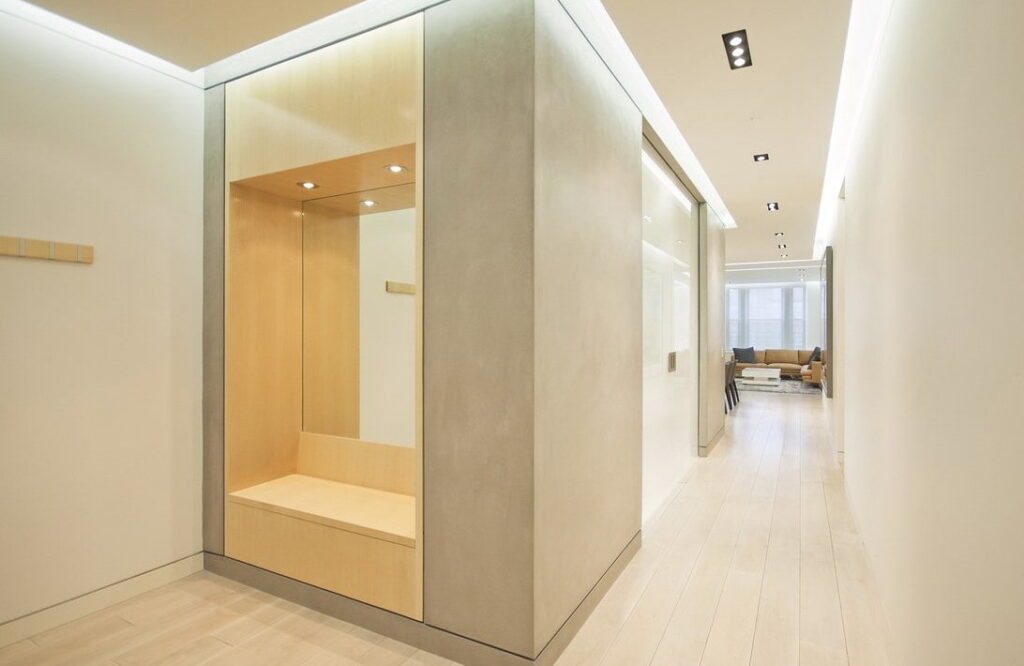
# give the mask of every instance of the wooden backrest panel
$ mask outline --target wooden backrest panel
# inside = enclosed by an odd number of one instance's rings
[[[416,495],[416,450],[412,447],[373,443],[360,440],[305,432],[301,432],[298,460],[298,473],[407,495]]]

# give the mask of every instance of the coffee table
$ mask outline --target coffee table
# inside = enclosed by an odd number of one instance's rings
[[[781,386],[781,370],[778,368],[755,368],[745,368],[741,375],[744,384],[748,384],[772,386]]]

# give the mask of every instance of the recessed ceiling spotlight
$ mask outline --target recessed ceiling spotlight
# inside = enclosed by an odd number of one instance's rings
[[[767,209],[770,211],[777,211],[779,210],[779,206],[778,202],[768,202],[767,205]]]
[[[399,165],[393,164],[385,167],[388,171],[394,174],[400,173],[406,171],[406,167]]]
[[[779,256],[782,258],[788,258],[789,255],[785,253],[784,253]]]
[[[769,153],[764,153],[762,154],[754,154],[753,158],[755,162],[763,162],[769,160]]]
[[[785,244],[780,244],[776,247],[778,247],[778,249],[783,250],[787,249],[787,245]]]
[[[752,66],[752,61],[749,44],[745,30],[739,30],[723,34],[722,37],[729,63],[730,69],[735,69]]]
[[[373,207],[377,205],[377,203],[375,200],[367,199],[366,200],[362,200],[360,203],[364,206],[369,207]]]
[[[784,232],[775,232],[774,235],[777,238],[781,238],[784,236]]]
[[[311,181],[304,181],[296,184],[305,189],[310,190],[315,189],[319,186],[317,184]]]

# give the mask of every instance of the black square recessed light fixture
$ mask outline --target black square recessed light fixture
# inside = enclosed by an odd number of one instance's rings
[[[779,210],[779,206],[778,202],[768,202],[767,204],[767,208],[769,212],[777,211]]]
[[[769,160],[769,153],[763,153],[761,154],[755,154],[752,159],[756,162],[764,162]]]
[[[734,70],[752,65],[752,60],[746,30],[739,30],[722,34],[722,36],[730,68]]]

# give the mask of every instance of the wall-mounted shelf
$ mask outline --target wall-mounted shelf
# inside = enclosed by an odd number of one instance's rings
[[[94,252],[93,246],[8,236],[0,236],[0,256],[5,256],[86,264],[93,264]]]

